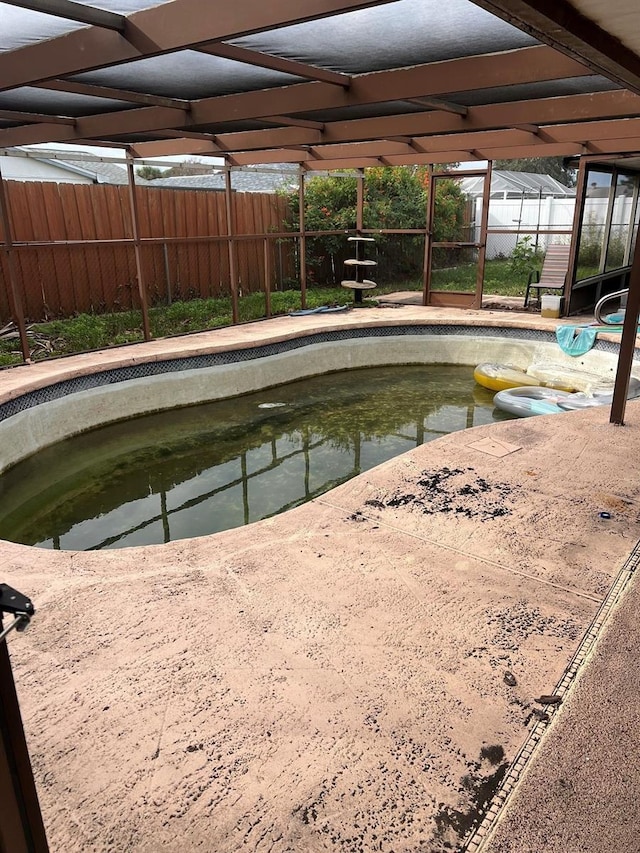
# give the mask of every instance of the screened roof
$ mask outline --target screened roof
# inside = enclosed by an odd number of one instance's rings
[[[0,3],[0,147],[53,142],[90,142],[128,146],[135,157],[177,154],[223,155],[231,165],[277,162],[301,163],[307,169],[406,164],[514,157],[640,152],[640,8],[635,0],[556,0],[446,0],[288,0],[217,2],[206,0],[173,0],[151,4],[146,0],[101,0],[100,5],[72,0],[18,0]]]

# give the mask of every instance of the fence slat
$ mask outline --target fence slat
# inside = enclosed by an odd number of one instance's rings
[[[51,242],[52,246],[16,246],[18,281],[24,293],[26,317],[33,321],[88,312],[114,311],[138,307],[134,255],[129,245],[116,243],[65,245],[67,241],[108,241],[132,238],[127,187],[69,183],[9,181],[8,187],[13,215],[12,232],[16,243]],[[178,190],[138,187],[142,238],[168,238],[166,257],[161,243],[147,245],[143,256],[153,302],[168,302],[167,266],[174,298],[230,296],[228,247],[223,239],[202,242],[202,238],[226,236],[225,194],[214,191]],[[236,193],[233,198],[237,234],[263,234],[284,229],[289,213],[286,199],[266,194]],[[263,290],[265,257],[262,239],[236,241],[238,272],[244,294]],[[273,271],[284,277],[294,276],[292,252],[273,243],[270,249]],[[9,320],[6,269],[0,265],[0,321]]]

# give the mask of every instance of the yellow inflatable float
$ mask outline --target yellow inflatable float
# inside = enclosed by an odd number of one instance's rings
[[[514,366],[494,363],[482,363],[474,369],[474,379],[480,385],[493,391],[501,391],[513,388],[527,386],[547,387],[569,392],[581,391],[587,393],[610,391],[613,385],[613,375],[609,379],[596,374],[577,370],[568,366],[540,363],[531,365],[525,370]]]

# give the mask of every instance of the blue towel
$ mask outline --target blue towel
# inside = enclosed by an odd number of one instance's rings
[[[589,351],[594,345],[599,330],[583,326],[562,325],[556,328],[556,336],[558,343],[563,351],[569,355],[574,356],[579,356]]]

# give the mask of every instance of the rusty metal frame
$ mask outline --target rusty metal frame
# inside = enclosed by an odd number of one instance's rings
[[[567,287],[565,297],[564,312],[569,314],[571,300],[578,263],[578,255],[586,198],[585,190],[586,184],[587,167],[584,158],[580,158],[576,188],[576,200],[572,225],[571,238],[571,245],[567,275]]]

